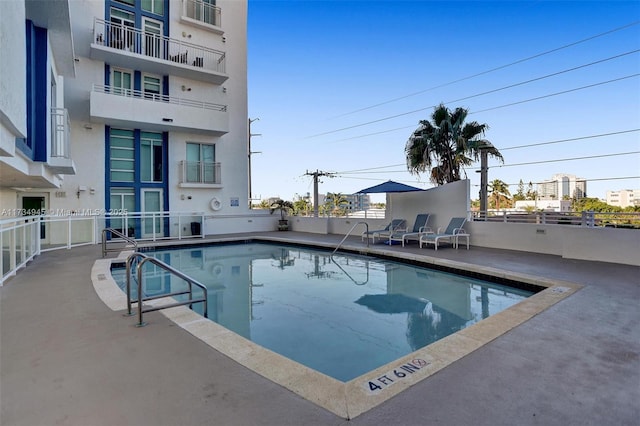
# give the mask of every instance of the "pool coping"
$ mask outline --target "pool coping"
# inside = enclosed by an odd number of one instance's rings
[[[496,314],[460,331],[347,382],[341,382],[260,346],[205,318],[184,306],[159,311],[179,326],[211,347],[251,370],[341,417],[351,419],[375,407],[485,345],[578,291],[582,286],[572,282],[537,277],[484,266],[404,252],[396,251],[388,247],[364,247],[346,243],[342,247],[345,251],[382,256],[388,258],[447,269],[462,270],[497,278],[516,281],[541,287],[545,289]],[[92,268],[91,277],[95,291],[103,302],[114,311],[127,310],[126,297],[111,276],[111,263],[123,263],[133,251],[123,251],[115,258],[96,260]],[[231,242],[264,241],[297,244],[314,247],[335,248],[332,244],[309,241],[295,241],[285,238],[255,236],[250,238],[244,237],[230,237],[197,241],[151,244],[157,247],[198,245]],[[167,300],[160,299],[144,303],[151,305],[165,304]]]

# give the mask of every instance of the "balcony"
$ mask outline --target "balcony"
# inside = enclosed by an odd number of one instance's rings
[[[68,112],[65,108],[51,108],[51,134],[48,160],[47,165],[54,173],[61,174],[68,174],[73,175],[76,173],[75,166],[70,154],[70,124]]]
[[[90,112],[91,120],[111,125],[132,128],[138,128],[143,127],[148,130],[157,131],[181,131],[218,136],[225,134],[229,129],[227,106],[218,104],[191,100],[102,85],[94,84],[90,96]]]
[[[224,32],[221,27],[221,17],[222,13],[221,8],[211,4],[206,3],[201,0],[184,0],[181,18],[181,22],[201,28],[219,34],[223,34]]]
[[[180,161],[180,180],[179,187],[184,188],[222,188],[221,175],[221,164],[217,162],[187,161]]]
[[[167,74],[214,84],[221,84],[228,79],[225,64],[226,58],[224,52],[198,45],[152,33],[126,26],[114,24],[99,18],[94,18],[93,41],[91,45],[91,57],[108,63],[112,65],[141,70],[157,74]]]

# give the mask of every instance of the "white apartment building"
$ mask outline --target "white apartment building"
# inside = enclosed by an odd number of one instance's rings
[[[640,206],[640,189],[631,190],[627,189],[628,190],[610,191],[606,191],[606,203],[613,206],[617,206],[623,208],[630,206]]]
[[[587,193],[587,183],[585,179],[568,174],[554,174],[550,180],[537,184],[537,192],[539,199],[554,199],[561,200],[565,197],[578,199],[586,197]]]
[[[1,61],[0,131],[0,209],[24,209],[38,206],[46,211],[101,212],[119,211],[136,212],[203,212],[210,215],[247,213],[248,209],[248,160],[246,0],[17,0],[0,2],[1,57],[14,59]],[[141,238],[150,231],[168,236],[174,231],[167,221],[155,221],[153,225],[132,221],[127,232]],[[109,226],[122,228],[122,222],[113,219]]]
[[[70,9],[67,1],[54,0],[45,2],[26,0],[22,1],[0,1],[0,99],[0,219],[20,215],[23,209],[38,211],[44,207],[43,197],[47,198],[62,186],[65,175],[75,174],[77,167],[70,155],[69,118],[65,103],[65,83],[75,77],[73,43],[70,19]]]

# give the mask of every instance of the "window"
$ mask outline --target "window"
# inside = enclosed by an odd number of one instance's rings
[[[120,95],[129,96],[131,95],[132,85],[133,80],[131,71],[127,71],[118,69],[113,69],[112,74],[111,84],[112,88],[112,93]]]
[[[143,16],[144,47],[144,52],[147,56],[158,57],[156,58],[162,57],[162,22],[157,21]]]
[[[115,187],[110,189],[110,209],[113,211],[117,211],[123,213],[120,215],[115,215],[111,217],[109,226],[119,231],[128,236],[133,237],[135,220],[131,219],[127,221],[125,212],[131,213],[135,212],[135,193],[133,188],[119,188]]]
[[[149,99],[160,100],[161,90],[161,78],[148,75],[144,75],[143,78],[142,86],[144,97]]]
[[[215,158],[215,145],[194,143],[187,143],[186,166],[186,181],[190,183],[205,183],[210,184],[217,183],[216,177]]]
[[[163,151],[162,134],[146,132],[141,132],[141,139],[140,143],[141,151],[141,181],[146,182],[163,182]]]
[[[151,12],[158,15],[162,15],[164,14],[163,7],[164,0],[141,0],[141,7],[143,10]]]
[[[110,129],[110,180],[120,182],[133,182],[135,177],[134,168],[135,164],[134,157],[134,136],[133,131],[128,130]]]
[[[134,14],[118,9],[112,7],[110,14],[110,23],[111,21],[109,46],[118,49],[133,50],[135,18]]]

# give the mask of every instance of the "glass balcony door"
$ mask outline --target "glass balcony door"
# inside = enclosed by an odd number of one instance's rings
[[[145,55],[160,58],[164,58],[163,54],[164,50],[163,41],[163,26],[162,22],[149,18],[143,16],[143,51]]]

